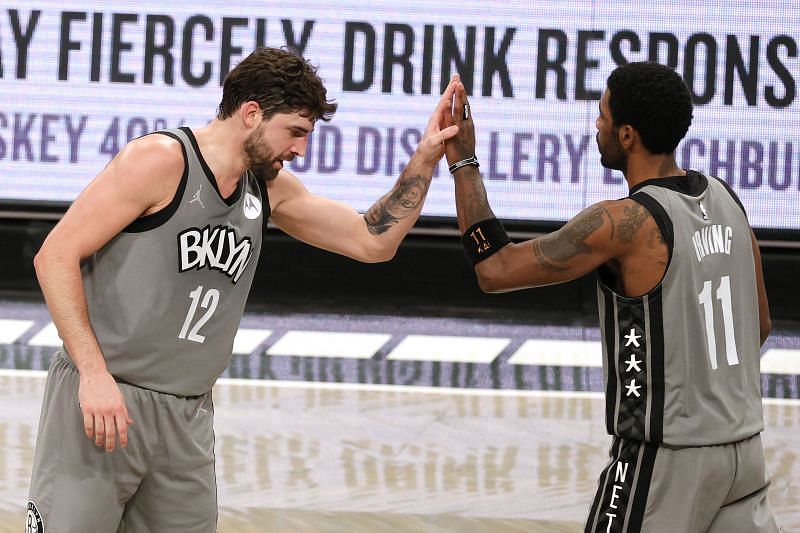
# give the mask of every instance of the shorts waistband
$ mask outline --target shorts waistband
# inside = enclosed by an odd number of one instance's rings
[[[122,379],[112,374],[112,376],[117,383],[156,393],[183,399],[192,400],[201,398],[207,395],[208,392],[196,395],[184,395],[174,394],[138,385]],[[78,371],[77,368],[71,358],[65,350],[58,350],[54,356],[59,358],[75,371]]]

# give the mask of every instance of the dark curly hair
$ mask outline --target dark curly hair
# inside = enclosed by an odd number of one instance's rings
[[[338,103],[326,99],[327,91],[314,66],[301,56],[287,49],[280,48],[259,47],[243,60],[226,76],[223,87],[223,95],[218,109],[217,118],[223,120],[231,116],[243,104],[249,101],[255,101],[260,105],[264,118],[269,118],[278,112],[300,112],[302,116],[309,117],[313,120],[330,121],[337,108]]]
[[[607,85],[610,92],[609,99],[609,107],[614,126],[630,125],[637,130],[646,149],[654,154],[668,154],[673,152],[688,130],[693,117],[692,113],[693,107],[690,93],[682,78],[670,68],[654,62],[634,62],[617,67],[608,78]]]

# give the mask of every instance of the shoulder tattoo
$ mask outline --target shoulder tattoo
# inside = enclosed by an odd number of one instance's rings
[[[638,203],[624,207],[624,215],[620,221],[618,226],[619,230],[618,237],[619,241],[625,244],[629,244],[633,242],[639,230],[651,216],[648,210]]]

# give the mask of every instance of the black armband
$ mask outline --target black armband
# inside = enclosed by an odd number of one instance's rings
[[[511,242],[501,222],[496,218],[490,218],[471,225],[462,236],[462,243],[467,257],[473,266],[486,259]]]

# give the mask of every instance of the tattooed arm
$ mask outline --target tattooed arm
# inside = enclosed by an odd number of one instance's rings
[[[503,292],[522,288],[549,285],[574,280],[607,263],[616,264],[640,252],[643,242],[653,238],[645,231],[640,231],[646,222],[653,223],[648,211],[632,200],[625,199],[617,201],[604,201],[586,208],[557,231],[535,239],[507,246],[493,256],[477,265],[476,270],[481,288],[488,292]]]
[[[651,231],[655,230],[659,242],[652,245],[664,247],[660,240],[660,234],[647,210],[633,200],[626,200],[600,202],[585,209],[557,231],[539,238],[516,244],[509,244],[476,265],[475,270],[481,288],[487,292],[504,292],[523,288],[549,285],[573,280],[594,270],[603,264],[624,261],[629,264],[628,258],[646,249],[654,239]],[[472,165],[457,170],[454,176],[458,225],[461,233],[474,224],[493,217],[479,170]],[[475,147],[472,113],[465,120],[462,110],[467,101],[463,87],[460,83],[456,88],[454,110],[448,122],[459,126],[459,133],[445,145],[449,164],[473,156]]]
[[[318,247],[366,262],[386,261],[393,257],[400,243],[419,217],[430,183],[434,168],[444,153],[444,141],[457,133],[457,127],[439,128],[449,110],[455,88],[455,82],[450,82],[431,117],[418,146],[393,188],[362,215],[344,204],[313,194],[307,190],[297,178],[285,170],[280,171],[277,177],[268,183],[268,193],[272,212],[271,219],[279,228],[298,239]]]

